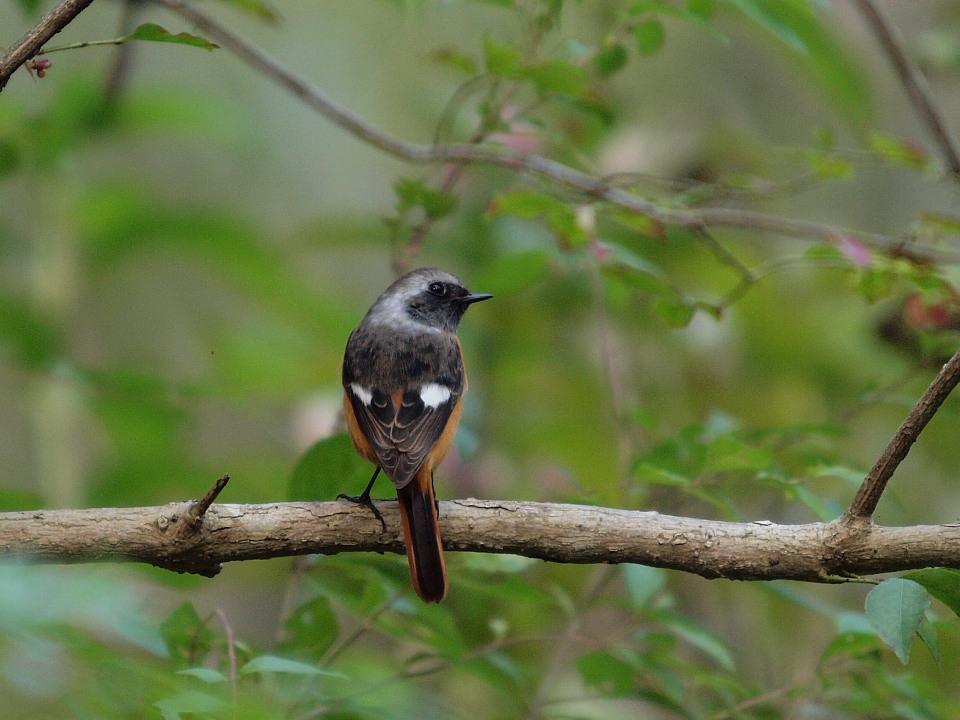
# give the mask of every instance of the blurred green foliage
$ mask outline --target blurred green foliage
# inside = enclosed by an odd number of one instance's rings
[[[807,522],[835,519],[941,359],[957,346],[956,267],[880,255],[850,236],[824,244],[730,229],[709,233],[668,226],[609,207],[526,173],[478,166],[399,168],[258,81],[228,52],[182,47],[187,23],[132,3],[94,7],[64,32],[64,44],[126,36],[155,42],[55,52],[42,80],[19,70],[0,98],[0,500],[1,508],[156,504],[198,496],[229,471],[228,502],[328,499],[360,489],[370,473],[339,428],[339,361],[347,335],[391,276],[391,261],[445,266],[494,300],[468,316],[461,333],[472,384],[456,453],[438,473],[438,495],[593,503],[721,519]],[[0,708],[16,718],[713,718],[952,718],[960,711],[957,571],[927,568],[879,583],[821,587],[712,581],[639,566],[565,567],[513,557],[449,554],[450,598],[429,608],[412,597],[404,558],[353,554],[233,565],[212,581],[131,567],[0,567]],[[225,15],[302,74],[341,93],[385,129],[413,138],[496,143],[551,156],[667,207],[739,207],[876,231],[947,250],[956,246],[955,198],[935,157],[903,133],[912,111],[851,18],[815,0],[364,2],[345,8],[241,0]],[[899,524],[955,522],[958,412],[951,400],[935,419],[885,495],[877,520]],[[926,63],[949,107],[960,87],[943,34],[960,23],[949,3],[932,3],[934,18],[894,18],[920,49],[938,40]],[[8,7],[26,31],[42,8],[21,0]]]

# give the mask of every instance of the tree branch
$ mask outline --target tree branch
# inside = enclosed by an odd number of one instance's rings
[[[903,48],[903,41],[894,25],[888,22],[873,0],[855,0],[858,7],[896,71],[921,120],[927,125],[943,156],[950,171],[956,179],[960,179],[960,154],[947,129],[944,121],[934,101],[924,75],[909,61]]]
[[[224,27],[212,17],[183,0],[155,0],[160,4],[187,18],[202,32],[233,53],[268,79],[285,89],[332,122],[364,142],[400,159],[418,163],[470,162],[494,165],[526,171],[579,191],[588,196],[663,224],[697,229],[705,227],[727,227],[818,241],[835,242],[842,237],[854,238],[877,251],[923,262],[960,263],[960,252],[937,248],[919,247],[885,235],[774,216],[747,210],[724,208],[680,208],[660,206],[646,199],[622,190],[603,178],[591,175],[540,155],[515,151],[499,145],[483,143],[441,144],[418,144],[397,137],[362,118],[267,54]]]
[[[617,509],[571,505],[466,499],[440,502],[440,525],[447,550],[514,554],[561,563],[636,563],[691,572],[704,577],[755,580],[786,579],[831,583],[838,576],[881,573],[933,566],[960,567],[960,526],[850,527],[841,523],[796,525],[720,522]],[[192,503],[184,502],[155,507],[13,512],[0,514],[0,558],[49,563],[138,561],[175,571],[214,576],[224,562],[309,554],[330,554],[360,551],[403,553],[399,515],[395,502],[378,502],[388,525],[385,534],[366,509],[338,502],[211,505],[196,530],[186,519]]]
[[[866,477],[841,521],[848,523],[863,522],[871,517],[889,480],[908,453],[913,444],[954,388],[960,383],[960,350],[944,366],[905,419],[900,427]]]
[[[45,16],[29,31],[0,57],[0,93],[14,72],[25,62],[33,57],[41,49],[43,45],[75,19],[78,14],[91,4],[94,0],[65,0]]]

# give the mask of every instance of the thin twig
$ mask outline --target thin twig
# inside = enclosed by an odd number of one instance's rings
[[[608,203],[663,224],[699,229],[705,226],[734,228],[817,241],[834,242],[841,236],[851,237],[878,251],[920,262],[960,263],[960,251],[917,246],[885,235],[780,217],[752,211],[728,208],[686,208],[664,207],[625,191],[602,179],[540,155],[515,151],[499,145],[466,143],[439,145],[414,143],[394,136],[356,114],[271,57],[225,28],[213,18],[182,0],[156,0],[161,4],[190,20],[198,29],[272,81],[286,89],[329,120],[362,141],[386,153],[411,162],[424,163],[482,163],[522,170],[579,191],[591,199]]]
[[[202,518],[224,488],[230,480],[230,476],[227,473],[216,480],[204,497],[194,503],[188,511],[185,518],[190,526],[194,528],[198,527]]]
[[[904,43],[897,29],[884,16],[873,0],[856,0],[857,6],[893,65],[920,118],[928,127],[934,139],[939,146],[948,167],[956,179],[960,179],[960,154],[947,129],[943,118],[934,101],[925,77],[908,59],[903,48]]]
[[[922,431],[939,409],[950,393],[960,381],[960,351],[958,351],[943,367],[904,421],[866,477],[842,519],[846,523],[862,522],[869,519],[874,512],[888,482]]]
[[[32,28],[0,57],[0,93],[6,85],[9,79],[18,68],[37,54],[46,42],[70,23],[81,12],[93,2],[93,0],[65,0],[45,16]]]

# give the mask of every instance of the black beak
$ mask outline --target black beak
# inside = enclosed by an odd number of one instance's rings
[[[457,299],[459,302],[465,305],[471,304],[492,298],[493,294],[473,293]]]

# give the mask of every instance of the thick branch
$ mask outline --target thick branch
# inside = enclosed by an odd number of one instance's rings
[[[948,131],[942,116],[937,108],[925,78],[921,72],[909,61],[903,48],[903,43],[895,27],[888,22],[873,0],[855,0],[860,10],[895,69],[920,118],[928,127],[954,177],[960,178],[960,154]]]
[[[46,15],[29,31],[0,57],[0,92],[4,88],[12,74],[25,62],[33,57],[41,49],[43,45],[75,19],[78,14],[91,4],[94,0],[64,0],[56,8]]]
[[[636,563],[691,572],[705,577],[757,580],[789,579],[824,582],[840,576],[882,573],[936,565],[960,568],[960,526],[873,527],[852,528],[839,523],[796,525],[718,522],[599,507],[466,499],[440,502],[441,530],[447,550],[516,554],[555,562],[574,563]],[[386,533],[368,511],[348,503],[328,502],[254,505],[212,504],[196,530],[185,518],[192,503],[175,503],[158,507],[17,512],[0,514],[0,558],[49,563],[137,561],[176,571],[214,575],[223,562],[308,554],[330,554],[356,551],[403,552],[396,502],[379,502],[388,528]]]
[[[887,483],[920,434],[939,409],[950,393],[960,381],[960,351],[958,351],[944,366],[908,415],[867,476],[862,484],[843,518],[843,522],[861,522],[870,518],[874,512]]]
[[[514,151],[498,145],[469,143],[442,145],[414,143],[395,136],[364,119],[276,60],[230,31],[192,4],[181,0],[156,0],[189,20],[202,32],[233,53],[268,79],[285,89],[332,122],[364,142],[389,154],[407,161],[421,163],[466,162],[489,164],[527,171],[633,213],[643,215],[662,224],[694,228],[711,227],[728,227],[811,240],[833,242],[844,236],[853,238],[880,252],[898,255],[920,261],[951,263],[960,262],[960,253],[944,249],[915,246],[884,235],[785,218],[747,210],[723,208],[679,208],[659,206],[649,200],[622,190],[603,178],[591,175],[540,155]]]

